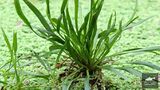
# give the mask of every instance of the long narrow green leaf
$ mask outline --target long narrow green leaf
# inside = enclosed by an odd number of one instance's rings
[[[89,13],[85,16],[84,21],[79,30],[78,35],[78,36],[81,40],[81,41],[83,44],[84,45],[86,37],[87,27],[90,13]],[[82,33],[83,33],[83,34],[82,35]]]
[[[126,27],[132,23],[136,18],[135,17],[137,11],[138,1],[139,0],[136,0],[136,2],[133,14],[132,15],[128,21],[125,25],[124,27]]]
[[[24,23],[28,25],[31,30],[36,34],[41,37],[43,38],[45,37],[39,34],[35,31],[34,30],[31,25],[27,18],[25,16],[23,12],[22,11],[19,0],[14,0],[14,4],[16,9],[16,11],[19,16],[23,21]]]
[[[70,30],[70,31],[75,32],[72,22],[68,8],[67,6],[66,11],[66,19],[67,19]]]
[[[0,70],[6,66],[11,63],[11,60],[10,60],[5,63],[6,64],[1,65]]]
[[[10,65],[8,69],[7,68],[6,72],[10,71],[14,66],[15,69],[15,66],[18,62],[20,60],[15,59],[17,60],[13,60],[13,59],[7,62],[10,64]],[[18,74],[16,72],[13,74]],[[17,70],[16,68],[15,71]],[[12,58],[13,58],[13,57],[12,56]],[[13,61],[13,62],[12,63],[12,61]],[[6,64],[7,64],[7,63],[6,62]]]
[[[134,61],[136,62],[132,62],[131,64],[142,65],[147,66],[153,69],[160,70],[160,67],[150,62],[144,61]]]
[[[61,48],[56,59],[56,63],[58,63],[61,56],[64,50],[65,50],[67,46],[67,42],[66,41],[63,47],[61,47]]]
[[[68,22],[69,27],[70,31],[69,29],[70,33],[70,37],[69,35],[71,42],[72,40],[73,45],[74,43],[75,48],[78,48],[76,50],[80,48],[76,46],[80,45],[79,46],[81,45],[80,41],[77,36],[74,28],[72,22],[68,9],[67,7],[66,12],[66,18]]]
[[[4,84],[8,84],[6,82],[2,81],[0,81],[0,83]]]
[[[99,0],[97,2],[99,1],[99,5],[96,6],[98,7],[94,10],[93,8],[94,14],[92,11],[90,14],[90,21],[89,26],[88,33],[89,39],[92,35],[93,38],[96,32],[96,28],[95,30],[93,30],[97,24],[97,20],[103,5],[103,1],[105,0]],[[95,3],[95,5],[96,5],[96,4]],[[91,38],[91,40],[92,40],[92,39]]]
[[[150,17],[143,19],[133,24],[131,24],[128,26],[123,29],[126,30],[134,27],[139,25],[148,20],[154,17],[155,16],[150,16]]]
[[[110,47],[110,49],[120,36],[122,32],[122,21],[121,19],[119,26],[119,28],[114,36],[111,38],[109,43]]]
[[[33,28],[37,30],[46,38],[48,38],[48,35],[47,34],[53,35],[54,34],[48,31],[43,28],[38,28],[40,27],[33,26]]]
[[[55,20],[57,19],[52,19],[52,22],[54,20],[56,22],[57,26],[57,32],[60,33],[60,27],[62,26],[61,22],[62,18],[62,16],[61,14],[57,21]]]
[[[26,4],[33,12],[38,18],[42,24],[45,28],[46,30],[51,31],[52,31],[51,27],[49,25],[42,14],[40,12],[32,3],[27,0],[24,0],[24,1]]]
[[[104,71],[106,69],[114,73],[119,76],[119,77],[124,79],[127,80],[129,79],[123,74],[119,71],[110,65],[106,65],[101,68],[104,68]]]
[[[58,63],[60,58],[62,54],[65,49],[65,46],[61,48],[56,59],[56,63]]]
[[[115,29],[116,23],[116,11],[114,14],[114,17],[112,13],[110,17],[111,18],[109,18],[107,30],[104,30],[104,31],[100,33],[98,37],[100,38],[101,37],[106,38],[106,36],[108,36],[111,32],[115,32],[117,30]]]
[[[49,50],[52,51],[56,50],[64,48],[63,47],[63,46],[57,43],[53,43],[53,45],[49,47]]]
[[[65,28],[66,26],[66,31],[67,37],[65,37],[69,39],[69,40],[73,45],[74,50],[77,50],[75,51],[80,52],[80,47],[79,47],[81,44],[77,36],[72,23],[70,15],[68,10],[68,6],[66,9],[66,16],[64,12],[63,14],[63,21]],[[68,26],[68,30],[67,28]],[[79,46],[78,47],[78,45],[79,45]]]
[[[123,27],[125,27],[129,26],[129,25],[135,21],[135,20],[139,18],[138,16],[136,17],[135,17],[128,23],[129,24]]]
[[[62,20],[63,18],[63,22],[65,29],[65,31],[68,37],[70,36],[69,31],[68,25],[66,17],[66,14],[64,13],[62,13],[63,17]]]
[[[129,67],[120,67],[116,68],[118,69],[126,71],[131,74],[139,77],[142,77],[142,73],[139,71],[133,68]]]
[[[64,45],[65,41],[64,40],[60,38],[55,36],[55,37],[48,38],[47,40],[54,43],[56,42],[60,44]]]
[[[62,15],[57,19],[56,18],[53,18],[51,19],[52,23],[54,23],[55,25],[57,25],[57,31],[59,32],[60,29],[59,28],[62,28],[63,30],[67,29],[64,27],[63,23],[61,23]],[[60,24],[60,27],[59,24]],[[59,27],[59,28],[58,28]]]
[[[94,8],[94,5],[93,8],[95,9],[91,9],[90,18],[89,19],[89,23],[87,35],[87,40],[86,38],[87,42],[86,45],[88,49],[88,51],[91,57],[92,53],[93,54],[92,50],[93,50],[94,39],[97,32],[97,20],[102,8],[103,4],[103,1],[105,0],[100,0],[96,1],[99,2],[94,4],[97,5],[97,8]]]
[[[11,58],[13,62],[13,66],[14,66],[15,74],[16,75],[17,84],[20,82],[20,77],[18,71],[17,71],[17,63],[18,61],[17,61],[17,33],[15,32],[13,33],[13,44],[12,47],[14,52],[13,52],[13,55],[11,54]],[[13,56],[14,55],[14,56]]]
[[[68,0],[63,0],[63,2],[61,8],[61,13],[64,13],[64,11],[68,2]]]
[[[13,48],[15,55],[17,51],[17,34],[16,31],[13,35],[13,43],[12,48]]]
[[[107,48],[109,44],[110,39],[109,41],[109,35],[111,32],[115,32],[117,30],[113,30],[115,29],[116,19],[116,13],[115,11],[114,17],[113,19],[113,14],[111,14],[110,18],[109,18],[107,30],[102,31],[98,36],[100,40],[98,41],[95,51],[95,56],[97,56],[96,53],[101,55],[99,56],[103,58],[103,55],[104,57],[107,53],[108,51],[109,53],[109,48],[111,47]],[[106,46],[106,48],[104,48],[103,53],[101,50],[103,49],[99,48],[104,46],[101,46],[105,44]]]
[[[107,30],[108,28],[108,31],[111,27],[113,14],[112,13],[109,19],[108,24]],[[115,15],[115,17],[116,17],[116,16]]]
[[[35,56],[45,69],[49,72],[50,72],[50,68],[47,66],[46,61],[42,60],[36,52],[34,52],[34,54]]]
[[[70,46],[69,40],[70,39],[66,38],[66,43],[67,51],[69,52],[69,56],[73,59],[74,59],[76,63],[80,66],[87,68],[84,64],[83,66],[83,63],[80,59],[79,61],[79,56],[77,51],[75,51],[71,45]]]
[[[4,39],[10,52],[11,54],[12,52],[12,48],[7,36],[4,30],[3,29],[2,27],[2,31]]]
[[[78,30],[78,15],[79,7],[78,9],[79,5],[79,0],[74,0],[75,6],[75,24],[77,32]]]
[[[50,8],[50,0],[46,0],[46,5],[47,7],[46,12],[49,19],[51,19]]]
[[[53,29],[57,29],[56,28],[55,24],[52,23],[52,21],[50,9],[50,0],[46,0],[46,13],[49,20],[53,28]]]
[[[14,3],[17,13],[22,20],[31,28],[32,28],[30,23],[26,17],[25,16],[23,12],[22,11],[19,0],[14,0]]]
[[[106,50],[102,51],[102,52],[99,57],[98,63],[97,61],[96,64],[102,63],[100,62],[103,61],[105,57],[110,51],[110,48],[107,43],[104,49]]]
[[[130,54],[131,52],[131,54],[134,53],[145,52],[149,52],[154,53],[154,51],[160,51],[160,46],[152,46],[154,47],[142,48],[136,48],[120,51],[122,52],[118,52],[111,55],[108,57],[112,57],[126,54]]]
[[[100,39],[98,42],[94,52],[94,58],[99,57],[99,55],[101,54],[101,50],[100,46],[101,48],[104,41],[103,39]],[[108,37],[107,36],[107,38],[108,38]]]

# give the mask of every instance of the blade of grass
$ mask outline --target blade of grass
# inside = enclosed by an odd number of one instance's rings
[[[57,31],[60,35],[60,28],[62,24],[61,25],[62,15],[60,15],[60,18],[59,16],[58,20],[54,19],[51,20],[53,21],[54,20],[55,21],[56,20],[57,26]]]
[[[48,65],[47,67],[46,61],[42,60],[36,52],[34,52],[35,57],[36,57],[43,67],[49,72],[51,71],[49,67]]]
[[[75,24],[77,32],[78,32],[78,15],[79,7],[78,9],[79,5],[78,2],[79,4],[79,0],[74,0],[75,6]]]
[[[28,25],[31,30],[37,35],[43,38],[44,36],[39,34],[35,31],[34,30],[31,25],[30,23],[22,11],[21,6],[19,0],[14,0],[14,4],[16,9],[16,11],[19,16],[23,21],[24,23]]]
[[[116,30],[115,31],[116,19],[116,11],[114,14],[114,17],[112,13],[110,17],[111,18],[109,18],[107,30],[102,31],[99,35],[99,39],[100,37],[104,37],[104,38],[110,34],[111,32],[115,32]]]
[[[100,45],[104,42],[105,42],[104,45],[105,43],[105,48],[104,49],[98,58],[98,60],[94,63],[95,67],[97,65],[102,61],[103,61],[107,54],[109,53],[110,49],[114,44],[120,36],[122,32],[122,20],[120,21],[119,28],[116,32],[115,30],[115,34],[109,39],[111,40],[107,39],[110,37],[105,37],[109,35],[110,32],[111,34],[112,30],[113,29],[114,29],[116,21],[116,14],[115,12],[115,17],[112,25],[111,26],[112,16],[111,14],[109,21],[108,26],[109,31],[108,29],[105,33],[104,31],[104,34],[100,33],[102,34],[99,41],[97,45],[99,46],[97,46],[99,49],[100,51],[99,45]],[[99,53],[97,49],[95,54],[98,53]],[[109,28],[110,27],[112,28]],[[104,40],[106,41],[103,41]]]
[[[57,29],[59,27],[63,29],[64,31],[65,29],[65,28],[63,24],[64,23],[61,23],[62,18],[62,14],[58,19],[54,18],[51,19],[52,23],[57,24]],[[60,29],[56,30],[59,32]],[[60,27],[59,25],[60,23]]]
[[[69,28],[72,33],[73,31],[75,35],[76,34],[74,29],[70,15],[68,8],[67,6],[66,11],[66,18],[68,22]]]
[[[126,71],[131,74],[141,78],[142,77],[142,73],[139,71],[130,67],[118,67],[117,69],[123,70]]]
[[[57,43],[53,43],[53,45],[49,47],[49,50],[52,51],[59,49],[62,49],[63,47],[63,46]]]
[[[17,66],[17,61],[18,63],[17,58],[17,33],[15,31],[13,34],[13,43],[12,41],[13,45],[12,46],[14,53],[13,52],[14,55],[12,59],[13,60],[13,64],[16,76],[17,84],[20,83],[20,77],[18,73]],[[12,56],[12,55],[11,54],[11,56]]]
[[[69,40],[70,39],[74,45],[74,47],[78,49],[79,50],[80,50],[78,46],[81,46],[81,43],[79,39],[78,38],[73,26],[70,15],[67,7],[66,10],[66,18],[68,22],[70,34],[69,38],[70,36]]]
[[[99,0],[99,5],[97,5],[97,7],[94,11],[94,13],[91,12],[90,16],[90,20],[89,25],[87,37],[88,36],[87,40],[88,44],[88,45],[90,48],[88,49],[92,50],[94,42],[94,39],[97,32],[97,20],[103,5],[103,1],[105,0]]]
[[[51,19],[50,6],[50,0],[46,0],[46,5],[47,7],[46,12],[49,19]]]
[[[69,28],[68,25],[66,17],[66,14],[64,13],[62,13],[63,17],[62,20],[63,18],[63,23],[65,28],[65,32],[68,37],[70,36]]]
[[[138,0],[136,0],[134,11],[128,22],[126,23],[124,27],[126,27],[132,23],[136,18],[135,17],[137,10],[138,4]]]
[[[120,51],[122,52],[118,52],[111,55],[108,57],[112,57],[126,54],[128,54],[132,53],[130,54],[135,53],[143,52],[147,52],[156,53],[153,51],[160,51],[160,46],[152,46],[154,47],[141,48],[136,48]]]
[[[143,19],[137,22],[138,23],[131,24],[128,26],[123,29],[126,30],[134,27],[139,25],[148,20],[154,17],[155,16],[150,16],[150,17]]]
[[[122,32],[122,21],[121,19],[119,26],[119,28],[117,32],[111,39],[109,43],[110,47],[111,48],[116,41],[118,39]]]
[[[128,78],[123,74],[119,71],[110,65],[106,65],[101,68],[103,68],[108,70],[114,73],[119,76],[119,77],[125,79],[123,80],[128,80]]]
[[[0,67],[0,69],[4,68],[6,66],[11,63],[11,60],[8,61],[3,65]]]
[[[12,53],[12,48],[7,36],[4,30],[3,31],[3,27],[2,30],[3,36],[8,48],[10,53]]]
[[[45,28],[47,30],[51,32],[52,32],[52,29],[51,28],[43,16],[40,12],[32,3],[27,0],[23,0],[26,4],[33,12],[38,18],[42,24]]]
[[[129,63],[131,64],[142,65],[147,66],[153,69],[159,70],[160,72],[160,67],[150,62],[144,61],[136,61],[134,62]]]
[[[64,13],[64,11],[68,2],[68,0],[63,0],[63,2],[61,8],[61,13]]]
[[[13,43],[12,48],[13,48],[15,55],[17,51],[17,34],[16,31],[13,35]]]

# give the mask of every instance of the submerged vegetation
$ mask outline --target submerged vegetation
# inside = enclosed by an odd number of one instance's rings
[[[49,56],[56,53],[57,57],[53,59],[50,64],[48,60],[41,59],[45,57],[39,55],[39,53],[32,51],[33,55],[41,64],[45,68],[47,72],[43,74],[39,75],[32,75],[33,77],[46,79],[51,83],[53,82],[59,86],[53,88],[52,85],[44,88],[50,89],[54,88],[61,89],[65,90],[78,88],[87,90],[94,89],[103,90],[103,89],[107,90],[113,88],[119,88],[111,82],[105,79],[105,73],[102,71],[110,71],[114,73],[123,79],[128,80],[127,76],[122,73],[124,71],[141,78],[143,73],[134,67],[138,65],[147,66],[156,70],[160,70],[159,66],[148,61],[139,60],[135,60],[131,62],[119,63],[120,60],[118,58],[114,60],[113,57],[119,57],[122,55],[138,53],[144,53],[149,52],[155,54],[159,54],[155,51],[160,51],[160,46],[155,46],[146,48],[136,47],[138,48],[123,49],[123,47],[121,51],[116,51],[112,52],[113,48],[117,42],[121,39],[121,35],[129,29],[133,28],[133,27],[138,25],[149,19],[149,18],[142,20],[137,20],[139,16],[136,16],[137,8],[137,1],[135,7],[135,8],[131,16],[127,22],[122,18],[118,19],[116,11],[109,16],[107,24],[105,24],[107,28],[102,27],[99,30],[98,20],[105,0],[92,0],[88,1],[90,4],[89,10],[82,20],[80,18],[80,5],[79,0],[72,1],[74,4],[74,14],[72,15],[70,10],[69,5],[70,0],[63,0],[60,11],[60,14],[58,18],[53,18],[51,10],[50,5],[50,0],[46,0],[46,11],[47,19],[42,14],[29,0],[23,0],[23,1],[35,15],[41,23],[43,27],[41,28],[33,26],[29,20],[24,13],[20,0],[14,0],[15,7],[18,15],[23,21],[35,34],[44,39],[51,42],[51,46],[49,48]],[[20,64],[17,59],[17,37],[15,32],[13,38],[13,44],[12,47],[4,31],[2,29],[4,39],[9,50],[11,55],[10,54],[11,59],[4,65],[10,66],[8,70],[4,71],[7,73],[11,73],[13,67],[13,73],[14,71],[13,77],[16,81],[14,88],[19,89],[24,89],[27,87],[21,83],[26,80],[20,78],[25,78],[26,71],[24,77],[18,75],[21,75],[21,66],[16,66]],[[4,84],[3,88],[7,88],[9,86],[6,86],[8,83],[7,77],[5,81],[0,81]],[[56,70],[60,70],[57,78],[56,76]],[[53,63],[56,63],[54,67],[52,67]]]

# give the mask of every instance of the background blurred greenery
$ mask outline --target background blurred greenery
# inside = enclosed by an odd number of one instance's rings
[[[140,18],[138,19],[144,19],[151,16],[156,16],[151,19],[145,22],[141,25],[124,32],[122,36],[120,41],[114,46],[114,50],[112,51],[119,51],[123,49],[133,48],[138,47],[145,47],[157,45],[160,45],[160,12],[159,8],[160,6],[160,0],[138,0],[138,10],[137,14]],[[38,52],[45,52],[49,51],[48,48],[50,45],[50,43],[42,39],[37,36],[28,28],[23,25],[23,23],[16,13],[13,2],[13,0],[0,0],[0,27],[4,28],[5,31],[10,38],[11,39],[13,31],[17,31],[18,35],[18,40],[19,44],[18,54],[21,59],[22,64],[34,63],[36,60],[33,56],[31,50]],[[135,4],[135,0],[105,0],[104,4],[103,9],[99,18],[99,23],[98,28],[100,29],[105,28],[107,27],[107,23],[106,23],[110,14],[115,10],[117,13],[118,17],[126,19],[125,17],[129,17],[133,11],[134,6]],[[147,60],[157,64],[158,65],[160,65],[160,61],[159,56],[152,54],[139,54],[141,55],[132,56],[127,55],[116,58],[114,58],[118,60],[121,59],[120,63],[137,60]],[[112,81],[116,83],[117,81],[124,82],[119,85],[122,87],[122,90],[129,88],[133,88],[132,89],[140,87],[140,82],[137,78],[126,73],[126,75],[130,76],[132,78],[127,82],[119,79],[115,76],[108,72],[105,72],[106,76],[108,79],[112,78]],[[4,41],[3,39],[2,32],[0,32],[0,66],[9,58],[9,54]],[[58,9],[59,10],[62,0],[51,0],[52,13],[54,17],[58,17],[59,13]],[[38,18],[32,17],[34,16],[32,12],[23,4],[23,8],[33,25],[40,27],[41,27],[41,25],[37,19]],[[31,64],[24,68],[26,70],[39,73],[45,73],[45,70],[41,67],[40,63],[36,63],[35,65]],[[46,17],[45,10],[46,6],[45,5],[44,0],[31,0]],[[88,1],[90,0],[81,0],[82,8],[82,17],[88,10]],[[139,67],[140,70],[144,72],[158,72],[149,68],[145,68]],[[46,58],[44,59],[49,60],[54,62],[54,55]],[[40,83],[45,84],[45,82],[40,82],[40,80],[36,82]],[[71,3],[70,5],[71,9],[73,7]],[[132,85],[128,84],[132,82]]]

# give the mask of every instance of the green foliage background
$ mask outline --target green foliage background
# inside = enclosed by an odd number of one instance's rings
[[[138,47],[147,47],[156,45],[160,45],[160,13],[159,9],[160,5],[160,1],[158,0],[138,0],[138,10],[137,15],[141,18],[139,19],[144,19],[151,16],[156,16],[141,25],[124,32],[122,36],[120,41],[114,46],[114,50],[111,50],[117,52],[123,49],[133,48]],[[42,39],[36,35],[28,28],[22,25],[23,24],[21,20],[18,16],[16,12],[14,7],[13,0],[0,0],[0,27],[3,27],[10,39],[12,38],[12,33],[13,31],[17,31],[18,35],[18,40],[19,44],[18,45],[19,49],[18,50],[18,54],[21,59],[20,63],[21,62],[25,64],[29,63],[33,63],[37,61],[36,60],[33,56],[31,50],[33,50],[37,52],[44,52],[41,54],[43,54],[48,51],[48,47],[50,46],[50,43]],[[101,15],[100,14],[99,21],[99,26],[97,27],[102,27],[106,28],[108,19],[107,19],[114,10],[117,12],[118,17],[123,17],[124,19],[128,19],[128,18],[132,13],[134,6],[135,5],[134,0],[105,0]],[[118,60],[120,59],[122,60],[118,63],[121,63],[128,61],[143,60],[154,62],[158,65],[160,65],[160,61],[159,56],[152,54],[139,54],[141,55],[131,56],[127,55],[119,57],[120,58],[113,58]],[[3,39],[2,32],[0,32],[0,66],[9,58],[9,54],[4,41]],[[122,81],[119,78],[118,81],[123,82],[120,87],[127,88],[136,88],[140,87],[139,83],[140,83],[134,76],[128,75],[128,73],[125,74],[131,77],[131,78],[128,82]],[[52,14],[57,17],[58,17],[59,13],[59,9],[61,5],[62,0],[51,0]],[[41,67],[40,63],[36,63],[25,67],[24,69],[30,71],[40,73],[45,73],[45,70]],[[32,22],[33,25],[39,26],[41,25],[35,17],[33,17],[33,13],[23,4],[23,5],[25,9],[24,11]],[[45,16],[45,3],[41,0],[32,0],[32,1]],[[88,10],[88,0],[81,0],[82,5],[83,15],[85,15]],[[106,78],[114,80],[116,81],[112,81],[116,83],[117,79],[117,77],[111,77],[114,75],[110,74],[112,73],[106,72]],[[149,68],[145,68],[139,67],[143,72],[158,72]],[[53,61],[55,56],[51,56],[44,58],[51,61]],[[133,83],[131,82],[135,82],[131,85],[129,85],[129,83]],[[40,80],[36,82],[40,83]],[[72,5],[71,3],[71,7],[73,7]]]

